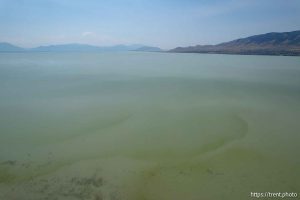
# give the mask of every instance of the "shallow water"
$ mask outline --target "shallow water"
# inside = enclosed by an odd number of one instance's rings
[[[294,57],[214,55],[189,54],[147,53],[128,52],[120,53],[0,53],[0,199],[16,199],[29,200],[42,199],[147,200],[250,199],[250,192],[300,192],[300,146],[300,57]]]

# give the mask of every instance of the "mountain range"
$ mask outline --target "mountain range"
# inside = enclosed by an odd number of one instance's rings
[[[20,47],[15,46],[9,43],[3,42],[1,43],[0,44],[0,52],[19,52],[24,51],[24,49]]]
[[[178,47],[174,49],[169,50],[169,52],[186,53],[207,53],[230,54],[258,55],[283,55],[300,56],[300,31],[293,31],[291,32],[284,32],[280,33],[274,32],[258,35],[256,35],[227,42],[214,45],[200,45],[185,47]]]
[[[141,47],[137,49],[133,50],[136,51],[152,52],[160,52],[163,50],[157,47],[145,46],[142,47]]]
[[[116,51],[162,51],[160,48],[143,45],[136,44],[132,45],[124,45],[104,46],[96,46],[84,44],[75,44],[77,43],[71,44],[51,45],[45,46],[41,46],[34,48],[23,48],[13,45],[9,43],[3,42],[4,43],[0,43],[0,52],[95,52]]]
[[[178,47],[165,52],[188,53],[206,53],[229,54],[258,55],[281,55],[300,56],[300,31],[293,31],[291,32],[284,32],[280,33],[274,32],[252,36],[218,44],[214,45],[200,45],[185,47]],[[136,44],[134,45],[126,45],[104,46],[96,46],[84,44],[65,44],[57,45],[41,46],[34,48],[23,48],[4,42],[0,44],[0,52],[93,52],[116,51],[130,51],[163,52],[163,50],[157,47]]]

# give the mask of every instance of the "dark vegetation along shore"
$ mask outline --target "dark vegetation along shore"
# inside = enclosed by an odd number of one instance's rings
[[[231,41],[215,45],[200,45],[185,47],[178,47],[170,50],[169,52],[186,53],[206,53],[229,54],[256,55],[277,55],[296,56],[300,56],[300,31],[291,31],[293,32],[274,33],[276,32],[252,36]]]

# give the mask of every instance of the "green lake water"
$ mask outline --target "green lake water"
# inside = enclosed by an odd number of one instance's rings
[[[0,200],[9,200],[184,200],[235,200],[250,199],[250,192],[300,192],[300,57],[221,55],[154,53],[122,52],[124,53],[0,53]]]

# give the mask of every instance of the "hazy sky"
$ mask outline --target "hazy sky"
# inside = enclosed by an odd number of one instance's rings
[[[168,48],[200,44],[213,44],[251,35],[274,31],[278,32],[296,30],[300,30],[300,0],[0,0],[0,41],[8,42],[25,47],[31,47],[40,45],[70,43],[84,43],[97,45],[130,44],[144,44]]]

